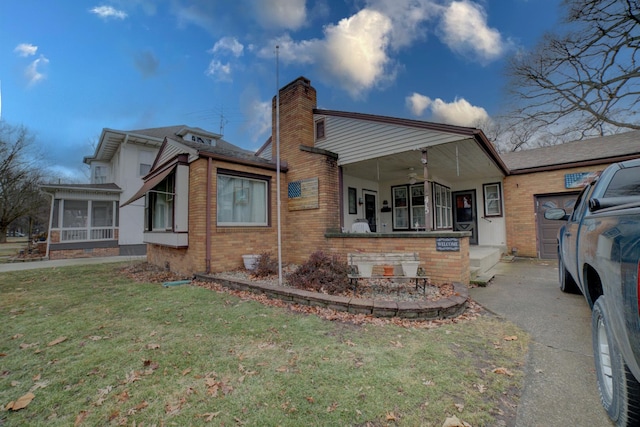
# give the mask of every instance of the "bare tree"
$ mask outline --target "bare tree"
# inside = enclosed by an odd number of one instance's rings
[[[547,33],[532,52],[518,54],[512,58],[507,68],[510,79],[508,89],[515,103],[509,114],[510,122],[527,123],[527,132],[542,130],[552,135],[560,142],[610,134],[625,130],[640,129],[640,65],[638,61],[638,49],[640,42],[640,0],[565,0],[563,4],[566,14],[563,26],[564,33]]]
[[[33,146],[34,138],[24,126],[12,126],[0,120],[0,243],[6,242],[6,232],[12,222],[27,215],[37,215],[38,210],[45,201],[39,189],[39,184],[42,179],[42,170]]]

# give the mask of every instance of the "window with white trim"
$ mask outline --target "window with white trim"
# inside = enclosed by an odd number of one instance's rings
[[[268,190],[268,179],[263,179],[253,178],[223,174],[217,174],[217,225],[222,226],[268,226],[268,201],[269,197]]]
[[[161,181],[158,185],[148,192],[145,201],[145,208],[148,212],[145,216],[146,222],[145,230],[152,231],[173,231],[174,200],[175,192],[175,171]]]
[[[501,187],[500,183],[493,183],[489,184],[483,184],[484,200],[484,211],[485,217],[497,217],[502,216],[502,208]]]
[[[433,192],[435,216],[435,229],[451,229],[452,227],[451,189],[438,183],[433,183]]]
[[[94,166],[93,181],[94,184],[101,184],[106,183],[108,179],[109,169],[107,166],[101,165],[103,166]]]
[[[139,150],[138,156],[139,158],[139,170],[138,172],[140,177],[147,175],[150,171],[155,157],[153,151],[143,150]]]

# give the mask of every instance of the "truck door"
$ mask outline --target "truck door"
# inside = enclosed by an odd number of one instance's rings
[[[588,210],[588,201],[593,189],[594,185],[591,184],[584,188],[579,195],[575,205],[574,210],[569,219],[564,229],[564,233],[560,238],[560,250],[562,250],[562,258],[565,262],[565,267],[567,270],[576,281],[580,281],[579,273],[580,269],[577,258],[578,238],[579,230],[582,218]]]

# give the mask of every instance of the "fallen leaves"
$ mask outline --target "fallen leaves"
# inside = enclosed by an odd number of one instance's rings
[[[35,397],[34,393],[28,392],[30,393],[25,394],[15,401],[10,402],[5,408],[6,410],[10,410],[17,411],[23,409],[28,406]]]
[[[509,376],[509,377],[513,376],[513,373],[507,369],[503,367],[499,367],[492,370],[492,372],[497,374]]]
[[[48,343],[47,346],[50,347],[54,346],[63,342],[67,340],[67,337],[63,336],[62,337],[58,337],[58,338]]]

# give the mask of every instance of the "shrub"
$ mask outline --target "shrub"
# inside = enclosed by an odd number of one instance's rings
[[[330,256],[320,251],[312,253],[309,259],[292,273],[287,276],[287,281],[290,286],[302,289],[331,294],[337,294],[342,292],[348,288],[348,264],[339,260],[337,256]]]
[[[273,275],[278,273],[278,262],[277,258],[274,258],[270,252],[263,252],[258,258],[254,269],[252,274],[257,277],[265,277]]]

